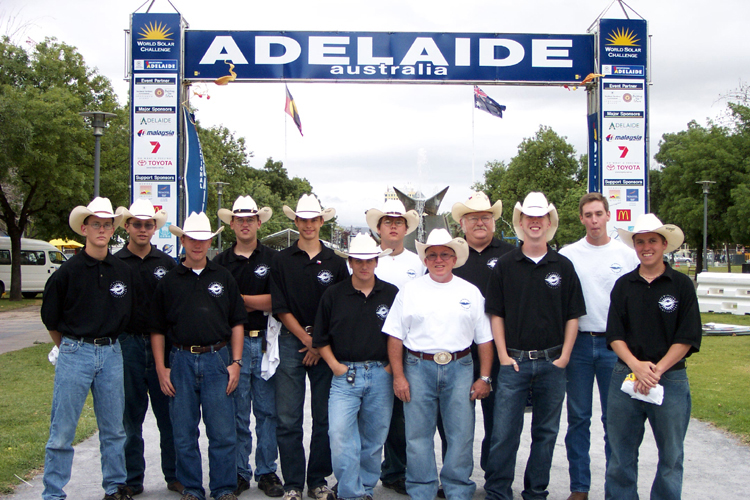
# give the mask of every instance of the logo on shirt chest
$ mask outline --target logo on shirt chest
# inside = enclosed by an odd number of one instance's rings
[[[658,303],[659,307],[663,312],[668,313],[674,312],[677,308],[678,304],[678,300],[674,296],[670,295],[664,295],[659,299]]]
[[[116,298],[121,298],[125,296],[127,292],[127,286],[123,282],[119,281],[115,281],[110,286],[109,290],[112,296]]]
[[[464,309],[468,309],[467,310],[471,308],[471,304],[470,300],[464,298],[459,301],[459,305]]]
[[[224,285],[218,282],[214,282],[210,283],[207,289],[210,294],[215,297],[220,297],[223,295],[224,291]]]
[[[619,263],[612,263],[609,268],[613,274],[619,274],[621,273],[623,268],[622,267]]]
[[[411,279],[414,279],[417,275],[416,271],[412,269],[410,269],[406,271],[407,276]]]
[[[486,264],[489,269],[494,269],[495,265],[496,266],[498,260],[496,257],[492,257],[494,258],[489,259]]]
[[[153,274],[157,280],[161,280],[167,273],[167,269],[163,266],[159,266],[155,268],[154,267]]]
[[[544,279],[545,283],[548,287],[552,289],[556,289],[560,287],[562,280],[561,276],[556,272],[550,272]]]
[[[317,278],[320,284],[326,286],[332,283],[334,278],[334,276],[332,272],[328,270],[322,270],[318,273]]]
[[[380,320],[385,320],[389,312],[389,308],[386,304],[382,304],[377,307],[375,312],[378,318],[382,319]]]
[[[268,274],[270,271],[270,267],[264,264],[260,264],[255,268],[254,273],[257,278],[265,278]]]

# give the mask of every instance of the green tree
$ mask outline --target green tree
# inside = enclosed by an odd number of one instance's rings
[[[27,51],[5,37],[0,40],[0,216],[11,239],[11,300],[21,300],[20,238],[34,220],[41,230],[63,226],[71,206],[88,203],[92,189],[93,165],[90,159],[94,141],[79,111],[94,109],[112,112],[118,108],[114,93],[108,80],[87,67],[82,56],[73,47],[49,38]]]
[[[486,164],[483,183],[476,186],[484,191],[493,201],[499,199],[503,200],[503,221],[499,221],[496,230],[508,233],[515,204],[522,201],[530,191],[539,191],[545,194],[548,200],[556,206],[560,220],[560,227],[551,243],[559,247],[578,239],[584,234],[578,218],[578,200],[586,192],[587,180],[586,156],[576,158],[575,149],[562,137],[548,127],[541,125],[534,137],[524,139],[519,146],[517,155],[507,164],[497,160]]]

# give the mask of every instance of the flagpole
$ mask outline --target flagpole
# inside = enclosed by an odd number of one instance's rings
[[[476,105],[475,107],[474,103],[474,91],[472,91],[472,187],[475,182],[475,138],[474,119]]]
[[[285,116],[284,127],[284,160],[283,162],[284,166],[288,168],[287,161],[287,118],[288,114],[286,113],[283,115]],[[288,90],[285,83],[285,100]]]

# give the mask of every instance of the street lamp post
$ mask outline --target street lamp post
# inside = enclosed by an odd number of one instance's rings
[[[222,206],[222,202],[223,188],[224,186],[230,183],[218,181],[213,183],[216,187],[218,200],[218,210],[221,210]],[[221,234],[220,232],[217,236],[218,240],[217,241],[218,251],[220,252],[222,251]],[[219,218],[219,225],[221,225],[221,221]]]
[[[695,183],[703,185],[704,203],[704,210],[703,233],[703,261],[702,272],[707,272],[707,214],[708,208],[707,204],[710,185],[716,183],[713,181],[703,180]]]
[[[116,114],[107,112],[97,111],[90,112],[80,112],[79,115],[90,119],[93,130],[93,134],[95,138],[94,174],[94,197],[99,197],[100,172],[100,139],[103,134],[107,119],[109,119],[117,116]]]

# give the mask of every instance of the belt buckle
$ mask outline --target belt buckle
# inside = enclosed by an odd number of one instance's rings
[[[192,345],[190,347],[190,353],[195,354],[201,354],[202,352],[200,351],[201,347],[202,346]]]
[[[452,354],[446,351],[442,351],[444,352],[440,352],[433,355],[433,361],[440,365],[445,365],[449,363],[452,359],[453,358]]]
[[[93,342],[94,345],[99,346],[109,345],[111,343],[111,339],[108,338],[110,337],[102,337],[98,338],[95,338]]]
[[[540,351],[536,350],[532,351],[529,351],[528,353],[530,361],[531,360],[535,360],[539,359],[540,355]]]

